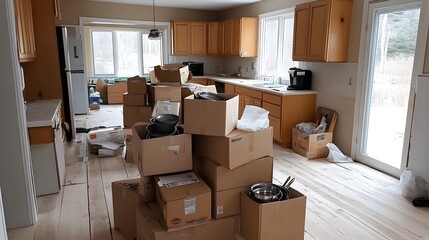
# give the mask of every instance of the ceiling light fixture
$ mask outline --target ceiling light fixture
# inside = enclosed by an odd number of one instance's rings
[[[162,38],[162,33],[159,29],[155,28],[155,5],[154,1],[156,0],[153,0],[153,29],[151,29],[149,34],[148,37],[151,40],[158,40]]]

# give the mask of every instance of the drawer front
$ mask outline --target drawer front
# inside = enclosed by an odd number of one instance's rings
[[[262,99],[262,92],[255,90],[241,87],[237,86],[235,88],[235,93],[238,94],[246,95],[254,98],[261,99]]]
[[[279,96],[267,93],[263,93],[263,101],[267,102],[281,106],[282,102],[282,96]]]
[[[269,116],[270,126],[273,127],[273,139],[278,142],[281,142],[281,126],[280,119],[275,117]]]
[[[262,107],[262,101],[259,99],[253,99],[252,105],[260,107]]]
[[[279,118],[281,118],[281,107],[277,105],[272,104],[264,101],[262,104],[262,107],[267,110],[269,111],[269,115]]]

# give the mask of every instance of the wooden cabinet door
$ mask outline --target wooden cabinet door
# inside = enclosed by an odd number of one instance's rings
[[[207,54],[210,55],[219,55],[219,51],[220,47],[219,46],[220,42],[219,39],[219,35],[220,31],[219,22],[212,22],[208,23],[208,41]]]
[[[191,24],[188,22],[173,22],[173,55],[190,55],[191,53]]]
[[[251,97],[244,95],[240,95],[239,100],[239,116],[241,117],[243,113],[244,109],[246,105],[253,105],[253,99]]]
[[[33,23],[32,13],[31,0],[14,0],[15,7],[16,27],[17,34],[18,50],[19,58],[20,62],[24,62],[33,61],[36,57],[36,50]]]
[[[279,118],[274,117],[270,115],[269,114],[269,118],[270,126],[273,127],[273,139],[278,142],[282,142],[281,135],[281,122]]]
[[[195,22],[191,23],[191,54],[194,55],[206,55],[207,43],[207,24],[203,22]]]
[[[309,30],[308,37],[308,46],[307,59],[315,61],[326,61],[327,38],[329,10],[329,1],[325,1],[317,1],[310,4]]]
[[[233,20],[228,20],[224,22],[224,51],[225,55],[232,55],[232,50],[233,26]]]
[[[294,30],[293,53],[293,61],[305,60],[307,55],[308,31],[309,18],[309,14],[310,4],[304,4],[296,6],[295,11]]]
[[[218,39],[218,55],[224,55],[225,53],[224,47],[225,45],[224,41],[225,37],[224,30],[224,24],[223,22],[219,22]]]
[[[241,19],[235,19],[233,20],[232,21],[232,41],[231,54],[235,56],[239,56],[241,51],[241,43],[240,45],[241,39]]]
[[[257,56],[258,48],[258,18],[254,17],[243,17],[241,20],[241,26],[240,45],[239,56],[244,57],[255,57]]]
[[[235,94],[235,86],[230,84],[225,84],[224,87],[224,92],[230,94]]]

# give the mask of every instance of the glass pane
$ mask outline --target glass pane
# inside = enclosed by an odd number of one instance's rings
[[[114,64],[113,47],[112,32],[92,32],[93,59],[94,71],[95,74],[114,74]]]
[[[153,67],[158,65],[162,65],[162,40],[149,40],[148,37],[149,33],[144,33],[146,34],[142,34],[143,54],[143,70],[144,74],[148,74],[152,69],[153,71]]]
[[[402,153],[411,79],[414,57],[420,9],[407,9],[388,12],[377,12],[376,17],[376,35],[372,58],[372,69],[370,79],[370,90],[368,94],[368,101],[366,107],[367,116],[366,121],[367,125],[364,139],[366,140],[363,147],[363,153],[372,158],[388,164],[396,168],[400,168]]]
[[[278,28],[279,23],[278,19],[273,19],[271,20],[266,20],[265,22],[263,36],[264,36],[264,40],[262,48],[263,48],[263,52],[261,62],[261,75],[269,75],[271,76],[276,74],[277,64],[277,54],[279,49],[278,42]]]
[[[289,68],[294,67],[298,67],[298,62],[294,62],[292,59],[293,37],[294,22],[294,18],[293,17],[289,17],[284,19],[284,30],[283,43],[282,60],[279,71],[280,77],[284,79],[289,79],[289,74],[288,72]]]
[[[117,76],[122,77],[128,77],[138,75],[140,74],[139,67],[139,60],[138,51],[139,53],[138,44],[138,39],[139,33],[135,32],[119,31],[117,34],[117,51],[118,71]]]

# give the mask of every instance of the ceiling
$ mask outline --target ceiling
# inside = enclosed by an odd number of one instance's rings
[[[258,2],[263,0],[155,0],[155,6],[158,7],[186,8],[187,9],[210,10],[224,10],[252,3]],[[152,6],[153,4],[152,0],[89,0],[92,1],[105,2],[127,4],[132,4]]]

